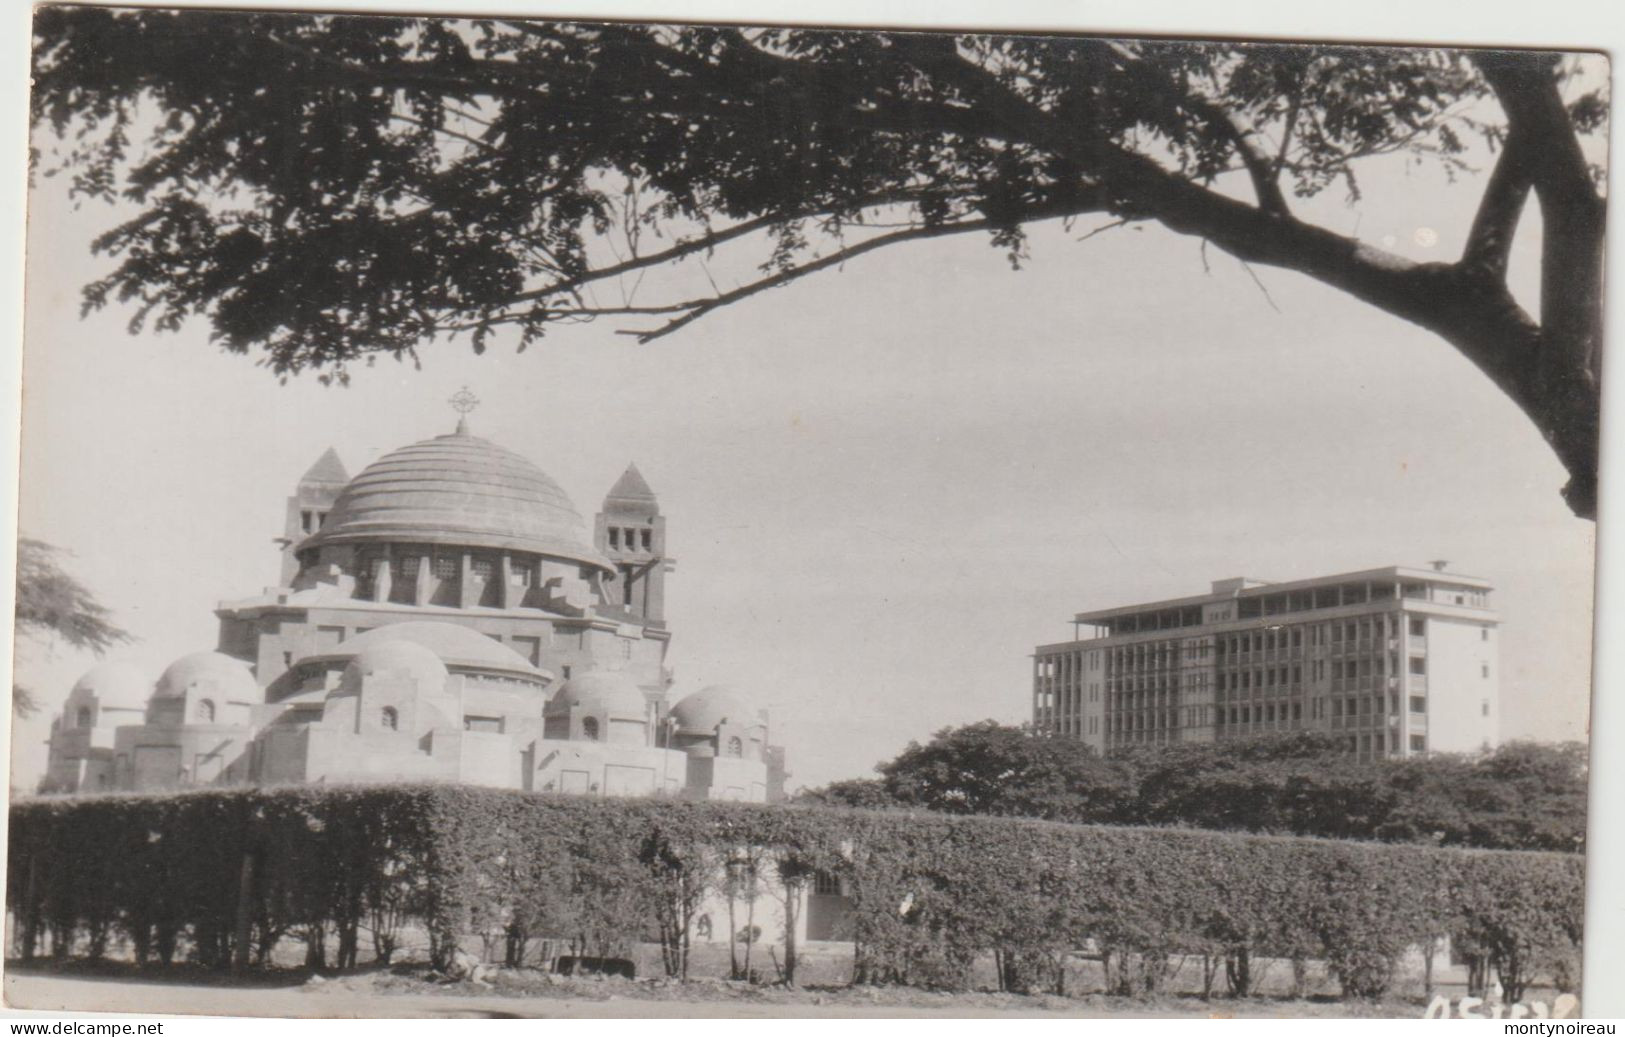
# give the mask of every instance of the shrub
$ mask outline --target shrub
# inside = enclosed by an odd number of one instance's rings
[[[1349,997],[1383,995],[1403,949],[1448,934],[1496,969],[1510,999],[1520,995],[1534,969],[1561,969],[1578,948],[1582,906],[1581,859],[1572,854],[1484,851],[1181,830],[1085,826],[1028,820],[837,808],[583,798],[467,787],[403,785],[218,790],[20,801],[12,806],[7,897],[18,954],[102,954],[114,932],[126,934],[139,960],[169,962],[183,950],[213,968],[266,961],[279,938],[303,937],[311,967],[324,967],[327,934],[337,936],[337,967],[357,965],[362,931],[371,929],[374,956],[387,961],[408,923],[429,933],[431,965],[449,969],[459,950],[505,946],[504,960],[518,965],[533,936],[566,941],[577,955],[622,956],[633,942],[659,941],[669,974],[683,976],[694,915],[707,893],[727,891],[727,862],[748,854],[765,893],[789,904],[819,874],[840,877],[851,899],[856,981],[963,989],[978,956],[992,954],[1008,990],[1060,989],[1066,954],[1091,945],[1103,955],[1112,989],[1137,996],[1155,993],[1180,955],[1202,955],[1210,981],[1221,961],[1233,995],[1250,992],[1255,958],[1325,959]],[[787,933],[783,969],[793,982],[797,949]]]

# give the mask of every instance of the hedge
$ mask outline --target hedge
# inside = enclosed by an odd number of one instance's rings
[[[1378,997],[1388,989],[1402,951],[1447,935],[1517,998],[1535,969],[1564,973],[1578,951],[1582,917],[1583,861],[1571,854],[1475,850],[817,807],[584,798],[440,784],[219,790],[20,801],[11,807],[7,897],[16,954],[103,955],[115,935],[125,938],[139,961],[173,962],[179,953],[220,969],[263,963],[285,935],[304,938],[310,967],[355,967],[365,933],[374,959],[389,962],[407,925],[428,932],[432,966],[445,969],[477,940],[501,939],[512,963],[532,936],[568,940],[579,953],[613,956],[642,940],[660,943],[669,975],[686,975],[688,931],[705,896],[724,888],[730,861],[762,860],[779,897],[801,892],[820,872],[840,877],[851,899],[855,981],[963,989],[978,956],[995,955],[1003,983],[1014,990],[1062,989],[1066,955],[1086,946],[1100,954],[1115,993],[1155,994],[1178,956],[1201,955],[1210,985],[1222,967],[1232,994],[1248,993],[1253,959],[1324,960],[1349,997]],[[325,961],[329,933],[336,936],[338,961]],[[797,948],[781,951],[792,982]]]

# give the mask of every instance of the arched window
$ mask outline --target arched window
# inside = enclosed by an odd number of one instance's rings
[[[737,736],[731,736],[726,743],[726,755],[730,757],[742,757],[742,740]]]
[[[583,719],[582,728],[583,739],[596,742],[599,738],[599,725],[597,719],[592,717]]]
[[[215,706],[211,699],[202,699],[198,701],[196,708],[196,717],[199,722],[204,723],[213,723],[215,720]]]
[[[76,716],[76,725],[81,728],[86,728],[91,726],[92,720],[92,711],[90,707],[86,706],[82,706],[78,708]]]
[[[381,724],[383,728],[390,730],[397,730],[399,722],[398,712],[394,707],[384,706],[381,712]]]

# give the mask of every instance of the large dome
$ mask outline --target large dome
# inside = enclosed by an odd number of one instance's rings
[[[486,440],[461,432],[416,443],[388,454],[362,471],[342,490],[319,532],[304,542],[303,549],[326,544],[388,541],[482,547],[530,552],[580,562],[608,570],[613,567],[590,546],[582,516],[561,488],[546,474],[523,457]]]

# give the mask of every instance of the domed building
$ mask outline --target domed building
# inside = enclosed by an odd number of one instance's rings
[[[79,678],[66,698],[61,714],[53,720],[50,736],[50,752],[46,774],[40,784],[41,792],[110,790],[116,787],[114,735],[120,726],[143,723],[154,684],[150,675],[131,662],[111,662],[98,665]]]
[[[579,794],[650,795],[765,801],[783,794],[782,754],[769,745],[765,715],[734,693],[711,687],[667,708],[669,629],[665,621],[666,525],[656,497],[634,465],[614,483],[591,527],[557,483],[526,458],[470,433],[464,421],[456,431],[389,452],[352,479],[331,449],[303,476],[286,505],[280,586],[218,607],[218,646],[173,662],[155,682],[123,663],[100,666],[80,679],[53,727],[49,770],[41,791],[142,790],[204,784],[432,780]]]

